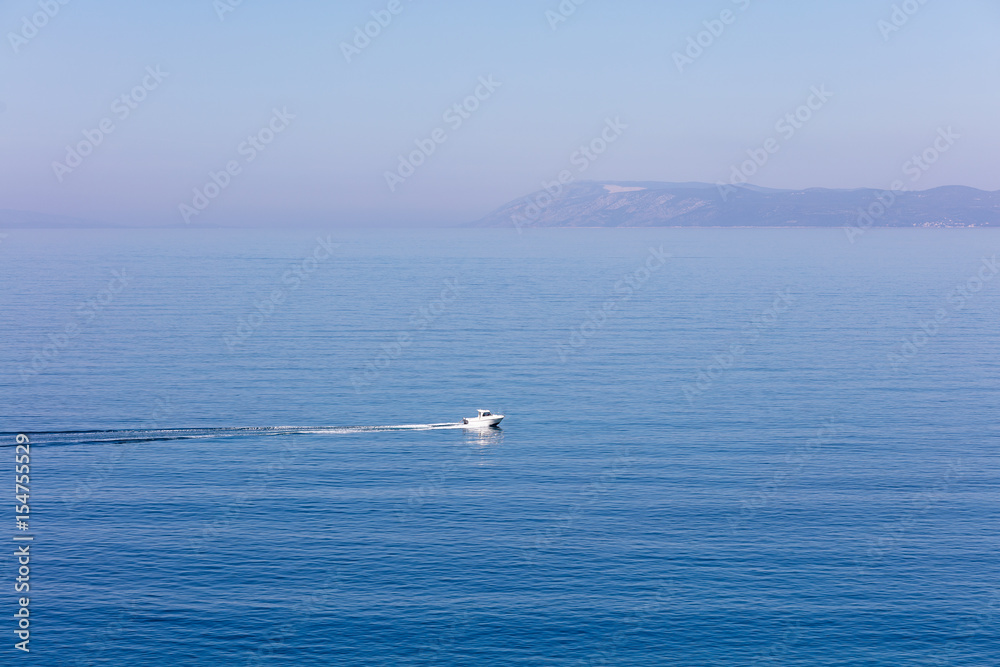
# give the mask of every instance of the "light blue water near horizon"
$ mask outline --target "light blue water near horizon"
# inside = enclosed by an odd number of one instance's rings
[[[13,458],[13,434],[31,433],[31,654],[14,651],[14,622],[8,613],[6,655],[22,664],[447,665],[993,665],[1000,655],[997,424],[1000,283],[989,268],[1000,243],[997,230],[870,230],[851,243],[840,229],[622,230],[212,231],[10,230],[0,247],[2,450]],[[468,431],[454,424],[480,406],[508,414],[500,430]],[[17,564],[9,554],[1,577],[13,583]],[[14,613],[18,597],[8,585],[2,608]]]

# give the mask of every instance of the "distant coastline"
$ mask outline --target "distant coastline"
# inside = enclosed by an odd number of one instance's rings
[[[864,229],[872,227],[909,228],[1000,228],[1000,191],[987,191],[965,186],[943,186],[926,190],[856,188],[852,189],[811,188],[799,190],[772,189],[749,185],[714,184],[699,182],[674,183],[650,181],[581,181],[562,184],[554,181],[542,189],[508,202],[474,222],[445,225],[391,224],[320,224],[314,217],[307,225],[285,220],[287,228],[409,228],[434,227],[485,228],[682,228],[814,228],[837,227]],[[110,223],[100,220],[22,210],[0,209],[0,229],[273,229],[263,224],[168,224],[134,225]]]
[[[507,203],[468,226],[481,227],[711,227],[719,228],[888,227],[957,228],[964,227],[1000,227],[1000,191],[991,192],[963,186],[945,186],[927,190],[829,189],[782,190],[743,185],[633,181],[587,181],[564,184],[550,183],[546,188]]]

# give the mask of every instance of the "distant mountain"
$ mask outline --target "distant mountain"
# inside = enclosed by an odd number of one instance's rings
[[[510,202],[469,226],[483,227],[653,227],[665,226],[716,227],[764,226],[773,227],[830,227],[856,225],[889,227],[961,227],[1000,226],[1000,191],[990,192],[962,186],[940,187],[928,190],[890,193],[875,189],[832,189],[780,190],[751,186],[720,186],[704,183],[587,181],[565,184],[554,199],[545,189]]]

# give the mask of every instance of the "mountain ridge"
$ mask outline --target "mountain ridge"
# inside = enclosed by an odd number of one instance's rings
[[[766,188],[748,185],[720,185],[698,182],[675,183],[652,181],[578,181],[564,185],[550,184],[548,190],[540,190],[506,203],[468,226],[479,227],[749,227],[834,227],[838,226],[889,227],[1000,227],[1000,191],[986,191],[959,185],[943,186],[926,190],[882,190],[870,188],[838,189],[816,187],[798,190]]]

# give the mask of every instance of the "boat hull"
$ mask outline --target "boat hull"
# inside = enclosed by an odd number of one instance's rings
[[[476,428],[497,427],[504,417],[502,414],[498,416],[492,416],[480,418],[473,418],[463,419],[463,425],[470,428]]]

